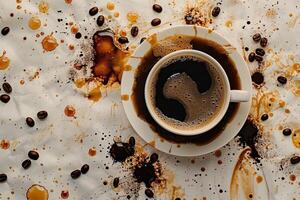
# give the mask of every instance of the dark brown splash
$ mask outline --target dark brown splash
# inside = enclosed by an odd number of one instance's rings
[[[263,85],[264,81],[264,75],[260,72],[254,72],[251,77],[252,78],[252,82],[256,85],[259,86]]]
[[[157,181],[156,180],[161,172],[160,173],[160,169],[155,168],[154,163],[151,162],[147,159],[135,166],[133,174],[138,183],[145,183],[146,187],[151,187],[151,183],[155,181]]]
[[[134,144],[131,142],[128,143],[124,142],[114,142],[111,146],[109,152],[111,156],[114,160],[116,162],[123,162],[129,157],[134,155],[135,151],[135,144]],[[130,137],[132,138],[134,137]],[[131,140],[133,139],[129,139]]]
[[[171,142],[178,143],[194,143],[199,145],[203,145],[209,143],[215,139],[226,127],[232,120],[236,114],[239,108],[239,103],[231,103],[224,117],[218,125],[209,131],[203,134],[189,137],[176,135],[164,129],[156,123],[149,113],[145,103],[144,94],[145,83],[148,75],[150,71],[155,64],[160,58],[154,56],[151,49],[143,58],[135,73],[135,81],[131,97],[137,114],[140,118],[148,123],[151,129],[165,139]],[[216,59],[223,67],[229,79],[230,83],[231,89],[241,89],[241,85],[239,76],[236,68],[234,63],[228,55],[225,49],[220,45],[214,42],[202,39],[192,37],[190,42],[193,47],[193,49],[202,51],[210,55]],[[189,37],[187,36],[174,36],[175,41],[179,37]]]

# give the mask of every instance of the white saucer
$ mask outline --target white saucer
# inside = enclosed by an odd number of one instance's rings
[[[134,82],[135,69],[139,66],[141,59],[151,48],[150,44],[146,39],[135,51],[134,55],[129,59],[128,64],[132,67],[131,71],[124,71],[121,87],[121,95],[129,95],[129,100],[123,102],[124,109],[129,120],[135,131],[148,143],[157,149],[166,153],[179,156],[197,156],[209,153],[222,147],[235,137],[242,127],[246,120],[251,106],[251,101],[245,103],[241,103],[235,116],[226,126],[223,132],[219,134],[216,138],[209,143],[200,145],[190,143],[177,145],[179,144],[165,140],[160,140],[163,138],[153,131],[147,123],[137,116],[133,103],[130,97],[132,93],[132,89]],[[224,49],[231,48],[228,51],[230,58],[234,61],[240,77],[241,85],[241,89],[251,92],[252,88],[252,83],[250,73],[246,63],[242,57],[235,48],[232,47],[228,41],[218,34],[206,28],[187,25],[182,26],[178,26],[166,29],[155,34],[158,41],[159,41],[171,36],[176,35],[196,36],[204,39],[213,41],[223,46]]]

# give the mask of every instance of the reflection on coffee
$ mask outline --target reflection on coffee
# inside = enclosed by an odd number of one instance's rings
[[[221,79],[219,70],[214,66],[209,63],[200,60],[192,56],[183,56],[167,62],[164,68],[162,68],[154,79],[151,86],[151,94],[153,107],[156,107],[156,113],[165,123],[174,128],[182,130],[191,130],[198,129],[206,125],[215,119],[220,112],[224,102],[225,93],[224,90],[225,81]]]

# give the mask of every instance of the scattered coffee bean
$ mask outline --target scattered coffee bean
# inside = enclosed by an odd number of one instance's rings
[[[133,26],[131,29],[131,34],[134,38],[135,37],[138,35],[139,30],[137,26]]]
[[[48,115],[47,111],[39,111],[37,114],[38,119],[42,120],[46,119]]]
[[[285,128],[282,132],[284,136],[290,136],[292,134],[292,130],[289,128]]]
[[[265,51],[261,48],[257,48],[256,50],[256,54],[260,56],[264,56],[265,55]]]
[[[154,196],[154,194],[152,190],[148,188],[145,190],[145,195],[150,198],[153,198]]]
[[[268,120],[268,114],[264,114],[261,116],[261,120],[264,121]]]
[[[4,103],[8,103],[10,100],[10,96],[6,94],[4,94],[0,96],[0,100]]]
[[[262,38],[260,42],[260,44],[262,47],[266,47],[268,44],[268,39],[266,38]]]
[[[253,37],[252,37],[254,41],[258,43],[259,42],[261,41],[261,35],[259,33],[255,33],[257,34],[253,35]]]
[[[26,124],[30,127],[34,127],[35,123],[35,122],[31,117],[27,117],[26,120]]]
[[[86,174],[89,170],[89,165],[85,164],[81,167],[81,172],[82,174]]]
[[[31,160],[27,159],[22,162],[22,166],[24,169],[28,169],[31,165]]]
[[[263,61],[263,57],[262,57],[258,55],[256,55],[255,58],[256,61],[260,63]]]
[[[0,174],[0,183],[5,182],[7,179],[7,175],[5,174]]]
[[[5,27],[1,30],[1,34],[4,36],[8,34],[10,30],[10,28],[9,27]]]
[[[158,18],[156,18],[152,20],[151,23],[152,26],[157,26],[161,24],[161,20]]]
[[[254,62],[255,58],[255,56],[256,56],[254,52],[251,52],[248,57],[249,62]]]
[[[78,31],[75,35],[76,40],[77,39],[80,39],[82,36],[83,35],[79,32]]]
[[[94,16],[95,15],[98,13],[98,7],[92,7],[89,11],[90,16]]]
[[[157,4],[154,4],[152,7],[155,12],[160,13],[161,13],[163,9],[161,8],[163,7]]]
[[[80,177],[81,173],[81,171],[79,170],[74,170],[74,171],[70,173],[72,174],[70,174],[73,179],[76,179]]]
[[[129,145],[132,147],[134,147],[136,142],[135,143],[135,138],[134,137],[130,137],[129,140]]]
[[[114,188],[117,188],[119,185],[119,178],[117,176],[115,179],[114,177],[113,184]]]
[[[277,79],[278,82],[282,84],[286,84],[287,82],[287,78],[282,76],[279,76]]]
[[[253,73],[251,77],[252,81],[253,82],[258,85],[260,85],[264,83],[264,74],[263,76],[262,72],[258,72],[260,71]]]
[[[216,6],[218,7],[214,7],[212,11],[212,16],[215,17],[219,16],[221,10],[220,7]]]
[[[151,163],[155,163],[158,159],[158,154],[157,153],[153,153],[150,157],[150,161]]]
[[[98,26],[102,26],[103,25],[105,21],[105,17],[103,15],[99,15],[101,16],[98,16],[97,20],[97,24]]]
[[[299,156],[295,156],[290,159],[291,164],[298,164],[300,161],[300,157]]]
[[[3,83],[2,87],[5,92],[7,93],[11,93],[12,92],[12,88],[10,84],[6,82],[4,83]]]
[[[39,153],[35,151],[32,150],[28,152],[28,157],[33,160],[38,160],[39,156]]]
[[[118,42],[121,44],[124,44],[129,42],[128,38],[123,36],[122,36],[118,38]]]
[[[142,39],[141,37],[140,44],[144,42],[145,39],[146,41],[146,37],[143,37]]]

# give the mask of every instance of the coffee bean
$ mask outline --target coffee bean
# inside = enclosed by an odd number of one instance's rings
[[[251,77],[252,81],[253,82],[258,85],[260,85],[264,83],[264,75],[260,72],[259,71],[254,73],[253,73]]]
[[[89,15],[92,16],[96,15],[98,12],[98,7],[92,7],[89,11]]]
[[[105,21],[105,17],[103,15],[99,15],[101,16],[98,16],[97,20],[97,24],[98,26],[102,26],[103,25]]]
[[[135,143],[135,138],[134,137],[130,137],[129,140],[129,145],[132,147],[134,147],[136,142]]]
[[[115,179],[114,177],[113,184],[114,188],[117,188],[119,185],[119,178],[117,176]]]
[[[144,42],[144,40],[148,39],[145,37],[144,37],[142,39],[141,37],[140,44]]]
[[[2,84],[2,86],[3,90],[7,93],[11,93],[12,92],[12,88],[10,84],[6,82]]]
[[[154,194],[152,190],[147,188],[145,191],[145,195],[150,198],[153,198],[154,196]]]
[[[219,16],[221,10],[220,7],[216,6],[218,7],[214,7],[212,11],[212,16],[215,17]]]
[[[82,36],[83,35],[79,32],[78,31],[75,35],[76,40],[77,39],[80,39]]]
[[[34,127],[35,123],[35,122],[31,117],[27,117],[26,120],[26,124],[30,127]]]
[[[265,51],[261,48],[257,48],[256,50],[256,54],[260,56],[264,56],[265,55]]]
[[[31,165],[31,160],[27,159],[22,162],[22,166],[24,169],[28,169]]]
[[[253,35],[253,37],[252,37],[254,41],[258,43],[259,42],[261,41],[261,35],[259,33],[255,33],[257,34]]]
[[[290,159],[291,164],[298,164],[300,161],[300,157],[299,156],[295,156]]]
[[[255,58],[255,56],[256,56],[254,52],[251,52],[248,57],[249,62],[254,62]]]
[[[118,42],[121,44],[124,44],[129,42],[128,38],[123,36],[122,36],[118,38]]]
[[[150,161],[151,163],[155,163],[158,159],[158,154],[157,153],[153,153],[150,157]]]
[[[133,26],[131,29],[131,34],[134,38],[135,37],[138,35],[139,30],[137,26]]]
[[[157,4],[154,4],[152,7],[155,12],[160,13],[161,13],[163,9],[161,8],[163,7]]]
[[[263,61],[263,57],[262,57],[258,55],[256,55],[255,58],[256,61],[260,63]]]
[[[0,183],[5,182],[7,179],[7,175],[5,174],[0,174]]]
[[[74,170],[74,171],[70,173],[72,174],[70,174],[73,179],[76,179],[80,177],[81,175],[81,171],[79,170]]]
[[[4,94],[0,96],[0,100],[4,103],[8,103],[10,100],[10,96],[6,94]]]
[[[39,111],[37,114],[38,119],[42,120],[46,119],[48,115],[47,111]]]
[[[282,76],[278,76],[277,81],[282,84],[286,84],[287,82],[287,78]]]
[[[28,152],[28,157],[33,160],[38,160],[39,156],[39,153],[35,151],[32,150]]]
[[[161,20],[158,18],[156,18],[152,20],[151,23],[152,26],[157,26],[161,24]]]
[[[284,136],[290,136],[292,134],[292,130],[289,128],[285,128],[282,132]]]
[[[268,114],[264,114],[261,116],[261,120],[264,121],[268,120]]]
[[[10,30],[10,28],[9,27],[5,27],[1,30],[1,34],[4,36],[8,34]]]
[[[81,172],[82,174],[86,174],[89,170],[89,165],[85,164],[81,167]]]
[[[268,44],[268,39],[266,38],[262,38],[260,42],[260,44],[262,47],[266,47]]]

